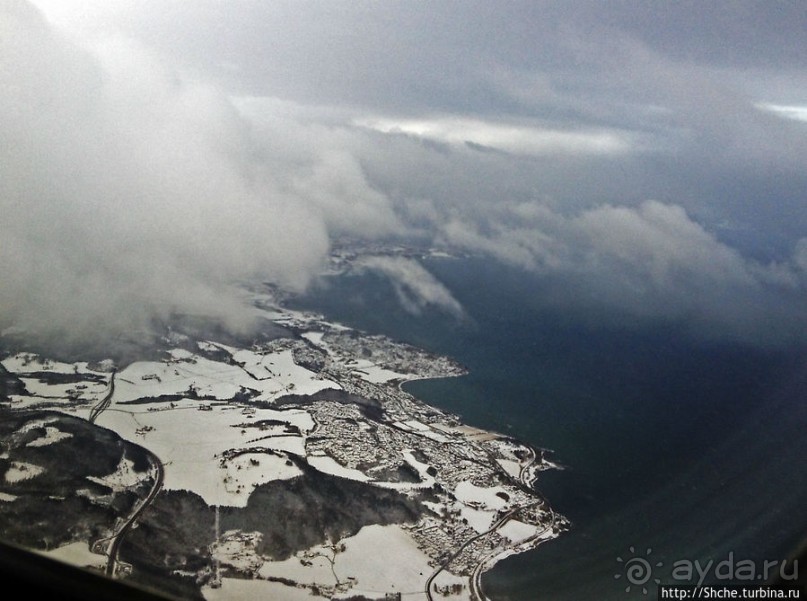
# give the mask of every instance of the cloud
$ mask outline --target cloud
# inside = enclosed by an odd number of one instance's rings
[[[756,106],[763,110],[769,111],[783,118],[803,122],[807,122],[807,106],[798,106],[782,105],[765,103],[761,103]]]
[[[447,223],[442,234],[447,243],[486,253],[531,272],[544,280],[547,296],[538,302],[572,311],[583,311],[599,319],[617,316],[641,321],[653,320],[679,324],[697,336],[734,339],[759,344],[804,343],[802,324],[807,324],[807,309],[803,302],[807,289],[807,241],[801,238],[788,261],[763,263],[749,259],[720,241],[691,218],[682,207],[647,200],[636,207],[604,205],[573,215],[561,215],[545,207],[516,205],[509,210],[518,214],[518,226],[510,226],[501,221],[484,234],[473,224],[454,221]]]
[[[798,269],[805,274],[807,274],[807,237],[799,240],[795,248],[794,255],[794,262]]]
[[[0,153],[3,175],[0,181],[2,263],[0,269],[0,319],[44,335],[73,337],[78,341],[126,331],[147,329],[152,321],[177,313],[200,313],[221,319],[236,328],[245,326],[242,303],[234,285],[252,278],[265,278],[293,288],[302,288],[320,266],[329,246],[325,220],[314,206],[288,194],[252,161],[251,129],[221,92],[203,83],[183,79],[134,42],[111,37],[90,48],[81,48],[50,28],[37,13],[21,3],[5,4],[0,19],[0,54],[11,59],[0,75],[0,129],[4,141]]]
[[[349,134],[338,120],[334,124],[334,111],[303,106],[270,97],[233,97],[232,101],[245,121],[253,128],[254,154],[262,175],[289,196],[306,205],[326,224],[331,235],[359,237],[372,239],[399,233],[405,228],[386,195],[372,187],[367,180],[361,161],[350,148]]]
[[[394,287],[396,294],[401,305],[406,311],[414,315],[419,315],[427,308],[434,308],[445,312],[457,319],[461,320],[465,318],[465,311],[449,290],[419,263],[413,259],[390,256],[367,256],[358,258],[353,264],[353,269],[360,271],[370,271],[382,274],[388,278]]]
[[[722,39],[688,34],[689,28],[715,31],[739,44],[749,21],[735,15],[704,24],[675,7],[667,20],[635,19],[633,9],[590,2],[442,5],[425,13],[406,4],[241,3],[235,11],[216,2],[103,4],[102,10],[71,10],[40,0],[73,37],[50,25],[24,1],[2,3],[0,49],[10,68],[0,70],[0,211],[0,327],[11,321],[59,335],[85,336],[141,328],[176,312],[204,313],[244,328],[239,283],[259,278],[301,290],[319,269],[333,237],[408,239],[457,245],[517,266],[546,285],[545,301],[592,315],[676,321],[705,334],[755,341],[792,340],[807,319],[804,310],[807,140],[792,108],[803,106],[803,79],[786,77],[799,72],[801,27],[786,29],[787,39],[759,58],[749,51],[726,55]],[[384,260],[364,267],[391,278],[403,303],[415,312],[430,304],[458,314],[450,293],[417,265]],[[764,11],[755,4],[750,13],[762,24]]]
[[[470,144],[511,153],[529,155],[556,154],[621,154],[630,152],[637,142],[630,133],[606,130],[570,131],[519,124],[511,124],[455,117],[444,118],[418,119],[366,118],[356,120],[354,124],[390,134],[399,133],[457,145]]]

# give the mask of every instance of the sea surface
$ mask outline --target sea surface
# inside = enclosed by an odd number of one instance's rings
[[[467,424],[505,433],[550,452],[550,457],[565,468],[543,472],[535,486],[572,524],[571,530],[534,550],[502,561],[482,578],[485,592],[496,601],[656,599],[656,584],[695,584],[703,571],[707,583],[741,582],[755,569],[754,577],[763,576],[765,561],[774,562],[767,572],[794,576],[793,554],[807,537],[807,349],[762,349],[746,344],[705,339],[677,324],[635,323],[623,316],[596,315],[544,303],[552,294],[546,282],[488,260],[428,259],[424,265],[451,290],[468,314],[461,320],[428,306],[417,316],[404,310],[388,280],[373,274],[332,276],[297,304],[371,333],[381,333],[454,358],[470,369],[467,377],[411,382],[405,388],[425,402],[460,415]],[[640,557],[648,570],[640,575],[627,570]]]

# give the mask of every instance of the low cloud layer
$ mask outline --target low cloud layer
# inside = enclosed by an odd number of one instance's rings
[[[40,1],[55,24],[23,0],[0,2],[0,212],[0,327],[16,326],[78,341],[147,329],[175,313],[206,314],[237,330],[248,324],[238,284],[258,280],[300,290],[320,271],[332,241],[339,238],[414,240],[463,248],[518,267],[546,283],[546,302],[598,318],[668,320],[699,334],[765,344],[803,342],[807,324],[807,207],[805,203],[807,144],[802,114],[807,98],[803,53],[792,51],[804,28],[782,29],[782,15],[769,15],[788,40],[771,43],[764,56],[742,45],[747,27],[764,22],[762,4],[740,19],[712,14],[698,45],[687,33],[692,18],[672,7],[663,27],[652,19],[636,21],[620,4],[609,9],[585,2],[499,5],[440,5],[428,19],[405,3],[378,4],[243,4],[225,12],[217,2],[169,3],[164,11],[145,3],[104,3]],[[379,257],[362,265],[391,279],[403,306],[413,313],[437,308],[459,317],[463,311],[449,291],[415,262]],[[731,40],[738,52],[728,56],[720,48]]]
[[[742,256],[690,218],[681,207],[648,200],[637,207],[602,206],[567,217],[537,205],[516,205],[509,208],[518,226],[497,224],[487,233],[481,233],[475,225],[457,219],[444,227],[446,243],[483,252],[520,267],[550,282],[551,295],[541,302],[572,311],[579,310],[601,319],[616,315],[642,321],[653,320],[679,324],[696,336],[723,337],[766,344],[803,342],[803,330],[793,325],[807,323],[807,262],[804,258],[807,238],[800,239],[787,261],[762,263]]]
[[[639,143],[631,133],[598,129],[583,131],[567,131],[520,123],[513,124],[456,118],[445,118],[414,120],[408,119],[376,119],[371,118],[357,120],[356,125],[389,134],[405,134],[432,141],[454,145],[468,145],[520,155],[534,156],[549,155],[618,155],[630,152]]]
[[[463,320],[466,316],[463,308],[450,291],[419,263],[415,260],[402,257],[378,256],[369,256],[360,258],[353,263],[353,270],[374,272],[386,276],[393,286],[401,306],[409,313],[415,315],[421,315],[426,309],[435,309],[446,313],[458,320]]]
[[[108,36],[82,48],[56,31],[25,2],[4,3],[1,18],[0,54],[8,61],[0,74],[0,128],[2,132],[0,198],[2,216],[0,279],[0,321],[46,335],[85,338],[148,329],[152,321],[177,313],[199,314],[223,320],[232,328],[244,327],[246,317],[236,284],[260,278],[301,290],[320,267],[329,247],[329,230],[346,233],[357,227],[384,233],[383,220],[395,221],[381,196],[368,187],[354,159],[332,147],[312,149],[304,145],[303,131],[296,134],[296,143],[303,146],[292,169],[264,153],[273,147],[255,140],[257,128],[247,122],[223,93],[206,83],[183,79],[148,51],[130,40]],[[274,156],[284,156],[290,142],[280,141]]]

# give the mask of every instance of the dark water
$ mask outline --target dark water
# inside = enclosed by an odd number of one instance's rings
[[[506,559],[484,577],[485,591],[497,601],[643,598],[642,586],[634,583],[628,593],[624,563],[633,556],[630,548],[653,559],[654,575],[664,583],[682,582],[672,577],[674,565],[741,560],[782,561],[807,537],[807,353],[800,350],[763,350],[737,344],[698,341],[672,326],[626,324],[548,308],[542,304],[543,283],[489,262],[470,260],[429,261],[428,268],[450,288],[472,318],[462,323],[431,309],[414,318],[399,307],[387,282],[372,275],[336,278],[301,304],[368,331],[384,333],[461,361],[471,372],[463,378],[413,382],[406,388],[424,401],[461,415],[467,423],[513,435],[535,446],[551,449],[566,469],[542,473],[537,486],[555,508],[571,520],[573,529],[535,551]],[[653,580],[643,585],[655,599]],[[705,581],[722,580],[725,570],[719,577],[710,572]]]

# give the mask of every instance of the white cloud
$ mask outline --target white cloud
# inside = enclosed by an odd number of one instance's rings
[[[785,105],[769,103],[760,103],[756,106],[761,109],[772,113],[783,118],[796,121],[807,122],[807,106],[799,105]]]
[[[557,283],[556,297],[570,306],[605,307],[631,315],[680,319],[730,332],[783,331],[804,323],[805,258],[803,184],[804,137],[798,124],[775,118],[769,111],[801,119],[803,107],[778,103],[754,108],[721,70],[680,60],[643,41],[609,31],[546,30],[544,45],[531,46],[503,37],[472,45],[459,17],[481,34],[491,30],[468,11],[442,11],[440,27],[458,26],[434,48],[422,42],[435,24],[419,15],[404,28],[391,19],[361,21],[370,29],[355,48],[321,30],[320,6],[251,5],[233,11],[216,2],[168,3],[166,10],[147,11],[142,3],[41,2],[76,38],[66,38],[21,1],[1,4],[0,52],[11,67],[0,71],[0,211],[0,322],[19,321],[53,331],[94,331],[101,325],[141,328],[173,311],[202,312],[237,322],[241,304],[233,284],[254,277],[303,288],[326,254],[331,236],[374,238],[414,235],[480,251]],[[365,267],[390,276],[403,303],[414,312],[431,303],[457,314],[453,296],[413,267],[388,262]],[[735,223],[758,236],[763,247],[772,239],[795,247],[791,258],[768,263],[751,259],[703,226],[710,221]],[[331,12],[341,24],[376,14],[374,5]],[[368,51],[389,46],[389,34],[401,42],[388,61]],[[498,9],[491,12],[533,36],[532,26]],[[223,76],[217,66],[225,61],[237,67]],[[468,152],[470,144],[502,152]]]
[[[425,308],[430,307],[441,310],[458,319],[465,318],[465,313],[461,305],[454,297],[451,292],[418,262],[413,259],[390,256],[366,256],[359,259],[353,264],[354,268],[360,271],[367,270],[376,272],[388,277],[403,308],[411,314],[420,315]]]
[[[477,224],[459,219],[446,222],[441,233],[447,242],[489,255],[531,271],[548,282],[548,297],[537,301],[557,305],[568,311],[583,310],[601,319],[607,311],[638,319],[659,319],[679,323],[699,335],[735,338],[765,344],[804,339],[799,325],[807,324],[807,308],[802,301],[807,291],[807,241],[798,241],[790,261],[763,263],[746,258],[695,222],[680,206],[647,200],[636,207],[604,205],[569,216],[539,207],[531,213],[518,204],[507,209],[519,215],[516,226],[501,218],[483,232]]]
[[[175,312],[203,313],[226,321],[235,328],[246,324],[235,284],[254,278],[268,279],[293,288],[302,288],[320,267],[329,246],[326,221],[316,204],[293,194],[253,159],[252,128],[215,87],[183,78],[135,42],[115,37],[98,38],[94,44],[82,48],[54,31],[33,11],[18,7],[0,13],[0,54],[12,59],[0,75],[0,128],[4,141],[0,153],[4,174],[0,181],[0,242],[3,259],[0,268],[0,320],[52,335],[98,338],[116,331],[146,329],[154,318],[163,318]],[[361,177],[349,164],[345,170],[348,185]],[[338,164],[324,184],[340,185]],[[309,197],[319,191],[315,179]]]
[[[603,129],[564,130],[512,123],[504,123],[459,117],[445,117],[425,119],[371,118],[354,119],[355,125],[390,134],[404,134],[454,145],[474,144],[488,148],[516,154],[531,155],[561,154],[604,155],[624,154],[638,149],[634,135],[622,131]]]

